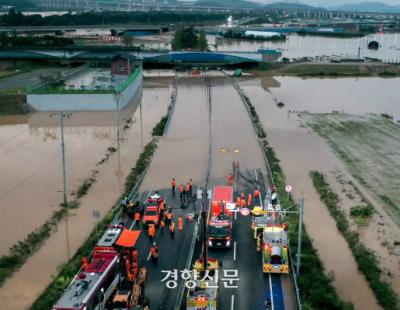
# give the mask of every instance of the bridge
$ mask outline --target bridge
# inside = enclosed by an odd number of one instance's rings
[[[213,52],[183,51],[146,51],[128,52],[137,59],[145,63],[167,64],[174,65],[178,64],[183,65],[185,64],[190,65],[228,65],[244,63],[252,63],[271,62],[276,60],[283,55],[281,52],[276,50],[264,50],[266,49],[253,52],[223,52],[225,51]],[[12,59],[39,60],[62,61],[108,61],[115,56],[121,53],[117,51],[101,51],[75,50],[67,50],[33,49],[35,48],[22,50],[14,49],[0,50],[0,59]]]

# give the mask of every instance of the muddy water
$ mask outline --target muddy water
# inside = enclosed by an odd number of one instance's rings
[[[0,232],[2,239],[0,250],[0,255],[7,253],[9,247],[17,241],[22,239],[31,231],[48,219],[53,211],[57,209],[62,199],[60,140],[60,134],[59,121],[56,117],[50,118],[48,113],[35,113],[28,116],[26,124],[12,124],[11,118],[20,121],[19,116],[2,119],[0,130],[0,189],[1,214],[0,219]],[[84,179],[90,175],[92,169],[100,169],[94,165],[103,158],[108,147],[115,145],[117,132],[116,127],[117,120],[115,112],[78,112],[65,121],[65,134],[68,192],[74,192]],[[145,118],[144,129],[148,133],[154,120],[153,114],[159,115],[166,112],[162,108],[169,99],[170,88],[149,89],[145,88],[143,94],[143,111]],[[133,115],[136,106],[132,105],[120,111],[121,125],[126,119],[133,118],[138,125],[139,118],[137,114]],[[128,139],[132,134],[133,127],[125,133],[124,137]],[[30,216],[16,216],[22,214]]]
[[[373,294],[364,277],[358,270],[356,263],[346,242],[337,230],[335,222],[324,205],[320,201],[319,196],[313,187],[309,172],[313,170],[325,171],[344,170],[342,163],[333,155],[330,149],[322,139],[307,129],[299,127],[298,119],[288,114],[289,107],[282,109],[277,108],[273,100],[274,95],[262,89],[259,81],[253,83],[247,82],[240,85],[251,99],[257,110],[267,132],[269,141],[275,150],[287,177],[289,184],[293,186],[293,193],[296,198],[304,196],[305,200],[305,224],[314,244],[318,251],[327,273],[333,273],[335,277],[334,285],[340,297],[353,303],[357,309],[380,309]],[[297,98],[295,92],[292,98]]]
[[[244,106],[237,92],[227,78],[220,78],[212,80],[212,88],[211,92],[212,102],[212,157],[210,181],[211,185],[218,185],[225,184],[228,173],[232,170],[232,161],[239,161],[241,170],[242,169],[251,171],[255,169],[259,169],[264,167],[262,154],[255,136],[254,130],[247,111]]]
[[[360,114],[373,113],[377,114],[386,113],[393,116],[396,120],[400,120],[400,104],[398,99],[400,95],[400,90],[398,86],[400,82],[400,78],[355,78],[323,79],[309,78],[305,79],[294,77],[264,77],[260,80],[255,80],[244,82],[244,85],[252,85],[257,84],[272,94],[273,97],[285,104],[285,109],[295,111],[308,111],[312,113],[329,113],[333,111],[341,111],[351,114]]]
[[[141,150],[140,127],[140,117],[139,108],[133,115],[134,122],[131,128],[124,133],[119,154],[115,153],[108,162],[103,164],[99,169],[96,182],[86,196],[83,197],[80,208],[75,211],[68,220],[69,242],[71,256],[89,235],[95,225],[95,221],[92,217],[93,211],[98,210],[103,217],[121,194],[121,186],[129,170],[134,164]],[[27,262],[0,290],[0,297],[3,302],[2,305],[9,309],[26,309],[31,304],[50,282],[53,276],[57,274],[57,266],[67,260],[66,222],[60,224],[57,231],[45,243],[41,249],[30,258]],[[143,115],[144,143],[148,142],[151,138],[151,130],[154,126],[165,113],[170,100],[171,88],[154,88],[157,84],[153,82],[152,89],[144,88],[142,101]],[[34,213],[40,213],[44,219],[49,216],[48,208],[39,209]],[[20,229],[32,221],[32,216],[22,218]],[[85,166],[79,162],[80,158],[76,158],[74,162],[70,159],[70,165],[80,163],[83,174]],[[81,149],[81,159],[84,155],[84,151],[89,151],[82,142]],[[110,145],[106,143],[98,156],[103,157],[104,147]],[[95,160],[90,161],[90,168],[94,166]],[[59,169],[55,169],[53,173],[57,176]],[[91,156],[96,157],[95,150]],[[14,217],[18,217],[15,209]],[[99,138],[96,143],[102,143]],[[47,182],[44,186],[50,186]],[[89,140],[88,136],[85,140]]]
[[[184,79],[180,78],[178,84],[178,90],[175,108],[166,137],[161,138],[159,145],[147,174],[143,182],[140,190],[143,191],[169,187],[169,183],[172,177],[176,178],[178,184],[185,184],[191,177],[194,184],[204,184],[205,177],[208,158],[208,147],[209,143],[208,126],[208,106],[205,95],[205,88],[204,79],[200,78],[192,79]]]
[[[335,38],[312,36],[299,36],[295,34],[288,35],[286,41],[280,42],[271,42],[243,41],[228,39],[223,39],[222,43],[218,43],[218,50],[223,51],[256,51],[261,48],[276,49],[281,50],[284,57],[293,58],[319,56],[325,55],[329,56],[336,55],[349,56],[357,59],[359,46],[360,48],[360,57],[368,57],[386,60],[399,60],[400,36],[398,33],[392,34],[371,34],[362,38]],[[379,50],[370,50],[366,47],[371,40],[377,40],[381,46]],[[211,48],[215,49],[215,36],[207,36]]]

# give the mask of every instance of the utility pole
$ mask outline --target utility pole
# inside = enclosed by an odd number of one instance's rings
[[[299,221],[298,236],[297,255],[296,260],[297,258],[296,268],[296,272],[298,277],[300,274],[301,258],[301,254],[302,234],[303,217],[304,213],[304,198],[301,198],[299,204]]]
[[[50,114],[50,117],[56,116],[60,116],[61,139],[62,162],[62,166],[63,184],[63,200],[65,207],[67,203],[67,191],[66,170],[65,150],[64,135],[64,119],[65,117],[69,118],[72,114],[72,113],[61,112],[58,112]]]

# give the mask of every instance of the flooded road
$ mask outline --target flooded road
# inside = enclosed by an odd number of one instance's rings
[[[72,255],[82,244],[83,240],[86,240],[96,223],[92,215],[94,211],[98,211],[103,217],[115,203],[121,192],[124,180],[129,170],[135,163],[141,150],[140,125],[140,112],[138,108],[133,115],[134,122],[130,128],[125,131],[120,147],[120,153],[116,152],[110,159],[99,167],[99,172],[93,185],[87,195],[82,198],[80,208],[73,211],[67,222],[60,223],[58,229],[45,243],[25,264],[13,277],[6,281],[0,291],[1,304],[8,309],[27,309],[51,281],[53,276],[57,275],[57,267],[67,260],[67,247]],[[28,179],[31,186],[26,188],[32,197],[37,195],[31,189],[38,182],[36,192],[43,193],[39,199],[43,199],[43,204],[35,206],[35,213],[30,206],[29,217],[18,216],[25,210],[20,210],[20,205],[15,205],[8,211],[10,223],[1,223],[14,232],[14,237],[21,230],[30,225],[33,217],[39,221],[33,224],[38,225],[49,217],[52,210],[47,204],[52,202],[55,206],[61,201],[61,194],[56,192],[61,183],[60,166],[55,165],[52,169],[46,169],[47,175],[41,176],[41,180],[35,179],[37,175]],[[159,83],[152,81],[150,85],[145,85],[142,98],[144,139],[144,143],[150,141],[152,128],[166,112],[170,99],[172,87],[164,82]],[[97,160],[103,157],[106,146],[110,146],[110,137],[104,138],[105,143],[97,149],[96,144],[101,144],[103,139],[90,137],[91,128],[80,128],[80,135],[76,134],[74,142],[80,147],[79,155],[72,159],[72,155],[67,156],[67,162],[70,168],[78,166],[82,170],[76,169],[76,178],[86,177],[85,172],[94,167]],[[54,196],[45,197],[43,188],[53,188],[56,193]],[[21,196],[26,197],[26,193],[20,192],[18,187],[14,192],[15,198],[17,192]],[[66,245],[66,229],[67,225],[69,233],[69,243]],[[43,152],[39,147],[43,141],[38,138],[37,147]],[[56,140],[54,148],[59,149],[59,144]],[[92,157],[92,161],[86,160],[85,156]],[[66,137],[66,144],[68,138],[72,139],[71,135]],[[101,128],[107,131],[108,126]]]
[[[340,297],[344,300],[351,301],[357,309],[380,309],[372,292],[364,276],[358,271],[358,267],[346,242],[336,228],[336,224],[325,205],[321,201],[313,186],[309,173],[311,170],[330,171],[338,169],[342,171],[345,169],[341,161],[337,159],[328,146],[318,135],[305,128],[299,127],[299,122],[296,116],[287,113],[292,108],[289,103],[284,109],[279,109],[274,102],[275,93],[271,93],[262,89],[260,79],[241,83],[241,87],[254,104],[268,135],[268,140],[276,152],[287,178],[288,183],[293,187],[293,193],[295,198],[305,197],[305,224],[315,247],[318,251],[327,273],[332,273],[334,277],[334,285]],[[292,91],[292,102],[301,100],[301,96]],[[318,100],[312,100],[310,106],[317,104]],[[326,97],[333,97],[333,94],[325,93]],[[338,92],[335,88],[331,92]],[[277,96],[278,101],[282,99]]]

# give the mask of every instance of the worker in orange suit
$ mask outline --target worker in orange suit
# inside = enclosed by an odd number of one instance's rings
[[[174,177],[173,179],[172,177],[171,184],[172,195],[175,196],[176,181]]]
[[[140,213],[141,212],[136,211],[134,217],[136,222],[136,226],[138,226],[140,222],[140,216],[141,218]]]
[[[156,231],[154,224],[151,224],[148,229],[148,234],[150,241],[152,241],[155,235]]]
[[[178,221],[178,230],[181,231],[183,230],[183,220],[182,216],[179,216]]]
[[[246,206],[246,201],[243,197],[241,200],[241,205],[240,203],[241,208],[245,208]]]
[[[241,198],[239,195],[236,199],[236,203],[237,207],[240,207],[241,205]]]
[[[248,195],[247,205],[250,207],[252,202],[252,195],[250,192]]]
[[[241,199],[245,199],[245,193],[243,191],[241,194]]]
[[[128,258],[126,258],[125,261],[125,266],[126,274],[129,275],[130,273],[131,268],[131,264]]]
[[[165,223],[164,220],[161,220],[160,222],[161,234],[164,234]]]
[[[227,177],[227,182],[228,186],[232,186],[233,178],[233,177],[232,173],[229,173]]]
[[[175,224],[176,223],[172,222],[171,223],[169,226],[170,235],[171,239],[174,239],[175,228]]]
[[[138,262],[138,257],[139,253],[137,249],[136,248],[131,251],[132,262]]]
[[[257,188],[254,192],[254,199],[259,199],[260,197],[260,192]]]
[[[191,198],[192,196],[192,191],[193,183],[192,178],[190,178],[189,183],[189,192]]]
[[[139,272],[139,271],[138,263],[137,262],[133,262],[132,264],[131,271],[131,275],[133,279],[136,279]]]
[[[179,189],[180,197],[181,203],[184,197],[184,188],[182,184],[180,184],[178,188]]]
[[[191,189],[191,186],[189,182],[186,184],[186,190],[185,188],[187,202],[189,202],[191,197],[190,193]]]
[[[89,262],[87,258],[88,257],[82,257],[82,269],[84,272],[87,268],[89,264]]]

